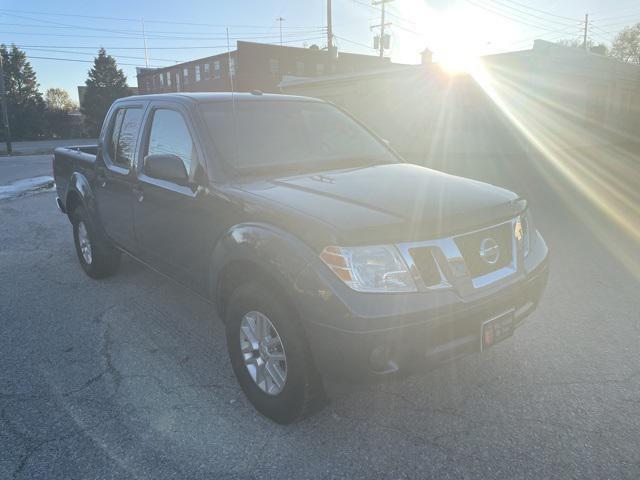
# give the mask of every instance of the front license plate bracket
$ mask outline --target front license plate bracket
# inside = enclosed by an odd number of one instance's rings
[[[482,323],[480,334],[480,351],[482,352],[490,347],[511,336],[514,330],[514,315],[515,309],[511,309]]]

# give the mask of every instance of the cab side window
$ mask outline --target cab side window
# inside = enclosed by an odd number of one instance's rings
[[[132,164],[136,147],[137,137],[141,122],[143,110],[140,108],[120,108],[115,115],[107,149],[110,160],[116,165],[123,168],[130,168]]]
[[[185,121],[182,115],[176,111],[167,109],[157,109],[153,114],[152,122],[149,137],[147,155],[168,154],[172,154],[178,156],[183,162],[187,172],[191,172],[191,166],[196,164],[197,160],[197,156],[194,142],[191,136]]]
[[[114,119],[112,123],[111,130],[108,141],[107,150],[109,158],[113,161],[115,160],[119,136],[123,118],[124,118],[124,109],[119,109],[114,116]]]

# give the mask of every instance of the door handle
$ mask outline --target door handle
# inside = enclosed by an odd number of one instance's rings
[[[134,195],[135,195],[137,200],[139,203],[143,201],[144,199],[144,191],[140,188],[134,188],[133,191]]]
[[[102,188],[106,187],[107,183],[105,172],[103,169],[99,169],[97,173],[97,179],[98,183]]]

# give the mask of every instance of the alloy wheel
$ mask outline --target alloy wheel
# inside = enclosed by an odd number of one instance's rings
[[[78,224],[78,240],[81,252],[84,260],[87,265],[90,265],[92,262],[92,248],[87,229],[83,221]]]
[[[250,311],[244,315],[240,325],[240,344],[241,352],[245,366],[254,382],[262,391],[270,395],[277,395],[283,390],[287,376],[287,360],[282,340],[275,327],[266,315],[257,311]]]

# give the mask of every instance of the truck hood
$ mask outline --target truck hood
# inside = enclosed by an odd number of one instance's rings
[[[306,217],[310,217],[334,228],[336,239],[346,244],[412,241],[433,238],[456,232],[468,230],[516,215],[522,207],[516,194],[510,191],[477,181],[447,174],[412,164],[387,164],[263,180],[243,185],[242,189],[269,203],[283,205]],[[291,229],[298,223],[292,221]]]

